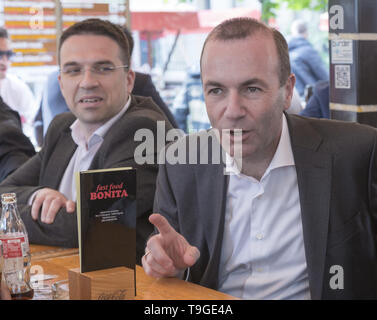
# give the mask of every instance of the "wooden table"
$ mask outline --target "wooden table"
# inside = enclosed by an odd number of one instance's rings
[[[32,261],[35,262],[41,260],[49,259],[54,257],[65,256],[75,255],[79,254],[79,252],[78,248],[65,248],[50,246],[38,245],[32,244],[31,246],[30,244],[30,249],[32,257]]]
[[[175,278],[154,279],[146,275],[142,267],[136,265],[136,287],[137,293],[136,300],[233,300],[238,298],[236,298],[217,291]],[[32,267],[37,270],[43,269],[44,274],[53,275],[57,276],[53,279],[45,281],[49,283],[64,279],[68,279],[68,269],[79,267],[79,262],[78,249],[66,249],[54,247],[31,245],[32,263]]]

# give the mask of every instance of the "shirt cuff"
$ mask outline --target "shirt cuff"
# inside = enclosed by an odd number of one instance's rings
[[[186,272],[186,275],[184,281],[186,281],[187,282],[189,278],[190,274],[190,267],[188,267],[185,272]]]

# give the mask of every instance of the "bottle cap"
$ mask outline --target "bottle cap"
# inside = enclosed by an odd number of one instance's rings
[[[16,194],[14,193],[5,193],[1,195],[1,200],[2,204],[6,204],[16,202]]]

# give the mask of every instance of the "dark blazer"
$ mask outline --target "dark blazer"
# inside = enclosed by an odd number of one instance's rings
[[[27,204],[29,198],[36,190],[46,187],[58,190],[62,178],[66,168],[77,146],[72,139],[70,125],[77,119],[70,113],[63,113],[53,120],[47,133],[45,143],[42,150],[0,184],[0,193],[7,192],[16,192],[21,216],[26,226],[31,243],[69,247],[78,247],[76,214],[69,214],[62,208],[58,213],[53,224],[45,224],[40,221],[31,220],[30,208]],[[108,131],[100,148],[97,152],[91,164],[89,169],[95,169],[131,166],[137,168],[137,255],[138,262],[143,253],[146,237],[154,230],[148,221],[148,217],[152,210],[155,190],[155,181],[157,174],[157,150],[151,150],[146,156],[155,164],[143,165],[138,165],[134,157],[134,152],[139,143],[134,140],[135,132],[142,128],[151,130],[156,140],[157,120],[166,121],[166,131],[172,128],[165,116],[150,98],[132,96],[131,105],[125,113]]]
[[[329,87],[329,81],[320,81],[315,85],[313,91],[313,95],[309,99],[305,108],[300,113],[300,115],[310,117],[321,118],[325,118],[329,119],[330,117],[329,96],[330,92]]]
[[[4,180],[7,176],[19,167],[31,157],[35,154],[34,146],[33,146],[28,137],[23,134],[19,114],[6,105],[0,96],[0,182]]]
[[[377,166],[376,144],[377,132],[374,128],[352,123],[304,118],[296,115],[286,115],[290,134],[297,174],[309,284],[312,299],[365,299],[376,298],[377,263],[375,238],[376,232],[377,204]],[[191,244],[197,246],[202,254],[190,271],[191,281],[214,289],[218,289],[218,273],[223,235],[228,181],[228,176],[224,176],[224,163],[209,165],[161,165],[157,181],[154,211],[163,214],[177,231],[181,233]],[[342,266],[344,273],[344,289],[333,290],[330,286],[331,273],[330,268],[334,265]],[[182,138],[179,143],[186,141],[194,136]]]

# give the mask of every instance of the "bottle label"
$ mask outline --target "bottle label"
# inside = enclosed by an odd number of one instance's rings
[[[23,250],[25,241],[25,237],[18,237],[16,238],[8,238],[10,239],[4,238],[0,239],[2,241],[3,253],[4,259],[13,258],[23,257],[23,252],[25,249]]]

